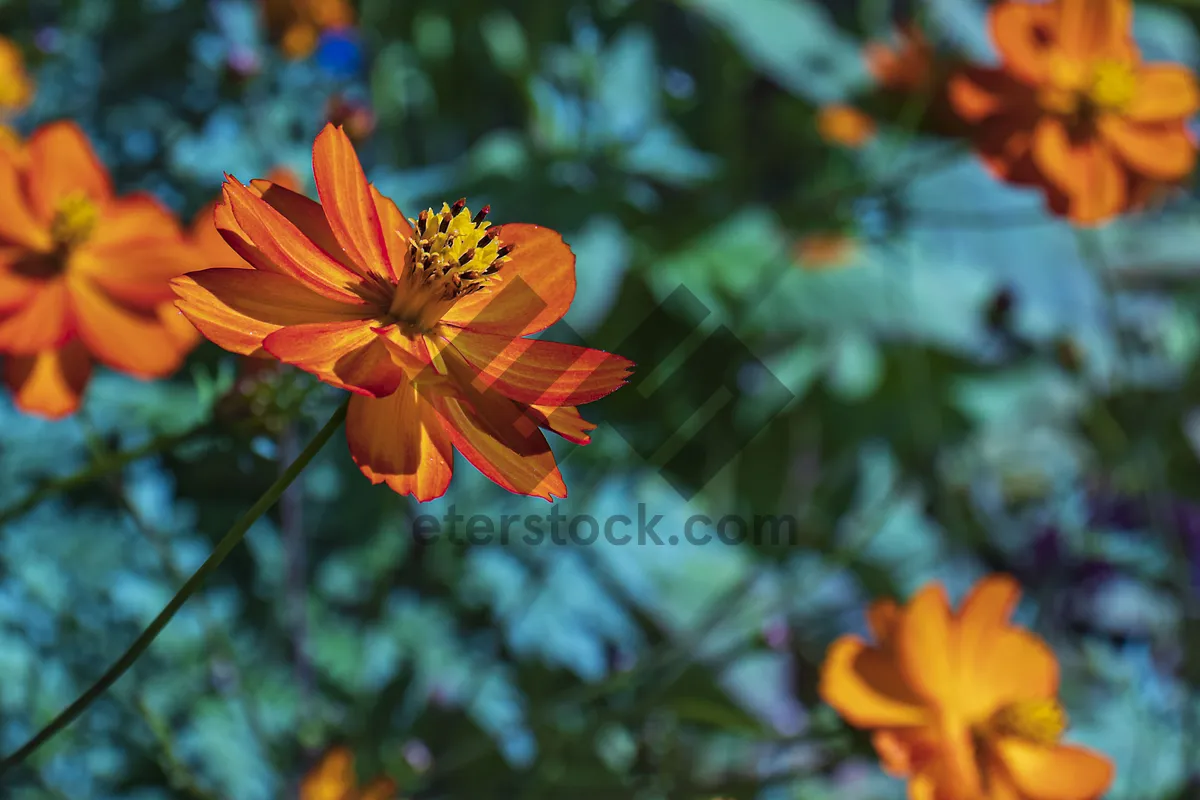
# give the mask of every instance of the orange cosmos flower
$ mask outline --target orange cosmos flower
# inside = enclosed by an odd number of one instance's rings
[[[279,41],[281,48],[286,55],[294,59],[307,58],[315,49],[320,35],[323,31],[353,25],[355,20],[353,9],[346,0],[263,0],[263,8],[267,27],[272,36]]]
[[[917,91],[930,85],[934,75],[933,49],[922,31],[916,24],[909,23],[900,27],[896,34],[897,44],[870,42],[864,47],[863,56],[870,74],[881,85],[890,89],[905,91]]]
[[[58,122],[39,128],[17,156],[0,149],[0,353],[6,354],[4,377],[20,409],[54,419],[76,411],[95,359],[116,370],[144,378],[163,377],[175,371],[198,338],[195,330],[173,307],[169,280],[200,265],[193,250],[188,246],[174,217],[149,194],[114,197],[108,174],[96,158],[84,134],[71,122]]]
[[[817,129],[822,139],[829,143],[849,148],[860,148],[876,135],[876,125],[870,117],[857,109],[847,105],[832,104],[823,107],[819,110],[817,118]]]
[[[382,777],[376,779],[364,788],[360,788],[354,766],[354,755],[346,748],[339,746],[329,750],[303,780],[300,789],[300,800],[396,800],[397,787],[390,779]]]
[[[313,164],[320,204],[267,181],[254,181],[249,188],[228,177],[215,225],[252,269],[208,269],[174,280],[180,310],[212,341],[233,352],[249,355],[264,352],[353,393],[345,427],[351,455],[368,479],[423,501],[443,495],[451,477],[451,445],[498,485],[512,492],[546,498],[567,494],[541,427],[585,445],[594,426],[582,419],[575,407],[606,395],[624,384],[631,362],[601,351],[526,337],[558,321],[569,307],[575,292],[574,255],[556,232],[535,225],[486,223],[487,206],[473,218],[463,200],[407,221],[393,202],[368,183],[348,137],[328,124],[314,143]]]
[[[1100,754],[1059,742],[1068,720],[1056,697],[1059,683],[1058,661],[1042,640],[1009,622],[1021,590],[1009,576],[994,575],[979,582],[956,613],[951,611],[944,588],[936,583],[926,586],[903,608],[888,600],[872,605],[867,618],[877,643],[869,644],[855,636],[842,636],[829,647],[818,686],[821,696],[853,726],[873,730],[873,744],[887,773],[909,778],[909,797],[924,800],[1095,800],[1106,790],[1115,775],[1111,762]]]
[[[0,114],[22,111],[31,101],[34,94],[34,83],[25,70],[24,58],[19,48],[8,38],[0,36]]]
[[[1186,119],[1200,108],[1200,93],[1190,72],[1178,64],[1143,64],[1131,34],[1132,14],[1130,0],[1054,0],[1045,4],[1005,0],[989,9],[991,33],[1002,58],[1000,68],[969,67],[952,78],[949,97],[957,113],[974,127],[975,145],[987,166],[1000,180],[1041,187],[1052,210],[1082,224],[1097,223],[1127,209],[1147,193],[1143,183],[1176,183],[1193,171],[1197,149],[1186,128]]]

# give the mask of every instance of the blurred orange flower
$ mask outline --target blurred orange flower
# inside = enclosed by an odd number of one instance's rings
[[[218,201],[214,201],[202,207],[193,218],[189,230],[189,238],[199,251],[207,267],[251,268],[226,241],[216,226],[214,216]],[[294,192],[301,192],[303,180],[290,169],[285,167],[276,167],[267,174],[267,181]]]
[[[935,583],[926,586],[903,608],[889,600],[873,604],[867,616],[876,644],[870,644],[855,636],[842,636],[829,647],[818,686],[821,697],[855,727],[872,730],[874,746],[887,773],[909,779],[909,797],[927,800],[1095,800],[1107,789],[1115,774],[1110,760],[1092,751],[1059,742],[1068,722],[1057,699],[1059,672],[1056,657],[1041,639],[1009,622],[1021,594],[1017,583],[1008,576],[996,575],[980,580],[956,613],[951,610],[944,587]]]
[[[863,56],[868,70],[874,79],[885,88],[904,91],[916,91],[929,86],[934,78],[933,50],[921,29],[916,24],[910,23],[899,28],[896,35],[897,43],[871,42],[864,47]]]
[[[354,10],[347,0],[263,0],[263,10],[268,31],[288,57],[295,59],[306,58],[315,50],[320,34],[326,30],[335,29],[353,25],[355,21]]]
[[[829,233],[816,233],[803,237],[796,242],[793,255],[800,267],[814,271],[836,268],[848,264],[854,257],[858,250],[855,238],[841,233],[831,232]]]
[[[631,362],[602,351],[526,337],[558,321],[569,308],[575,293],[574,255],[556,232],[532,224],[489,225],[486,207],[473,217],[462,201],[407,221],[393,202],[368,183],[348,137],[329,124],[314,143],[313,164],[320,204],[267,181],[254,181],[248,189],[230,176],[216,212],[217,227],[252,269],[208,269],[174,280],[180,310],[214,343],[247,356],[262,351],[353,393],[345,428],[351,455],[369,480],[423,501],[443,495],[450,481],[452,445],[493,482],[511,492],[550,499],[567,495],[553,455],[540,428],[547,428],[576,443],[587,444],[593,425],[583,420],[574,406],[601,398],[624,384]]]
[[[847,105],[833,104],[822,107],[819,111],[817,118],[817,130],[823,140],[832,144],[850,148],[858,148],[870,141],[876,135],[876,125],[870,117],[857,109]]]
[[[975,145],[989,169],[1001,180],[1042,188],[1051,209],[1079,224],[1096,224],[1136,205],[1148,193],[1143,183],[1177,183],[1193,170],[1197,148],[1186,128],[1186,120],[1200,108],[1200,95],[1193,75],[1180,64],[1144,64],[1132,36],[1131,0],[1054,0],[1045,4],[1006,0],[989,8],[991,35],[1001,55],[1000,68],[967,67],[952,78],[949,97],[957,113],[974,127]]]
[[[300,800],[397,800],[397,788],[391,780],[385,777],[377,778],[366,787],[360,788],[354,765],[354,756],[347,748],[339,746],[329,750],[303,780],[300,789]]]
[[[23,110],[33,100],[34,90],[34,83],[25,70],[24,58],[19,48],[8,38],[0,36],[0,115]]]
[[[188,246],[173,215],[147,193],[114,197],[108,174],[80,129],[71,122],[57,122],[36,130],[18,158],[0,149],[0,353],[5,353],[4,377],[20,409],[55,419],[75,411],[88,381],[94,359],[114,369],[144,378],[163,377],[175,371],[199,337],[195,330],[173,307],[169,280],[200,265],[193,249]]]

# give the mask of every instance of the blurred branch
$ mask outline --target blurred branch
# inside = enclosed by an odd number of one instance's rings
[[[249,510],[239,518],[220,541],[212,553],[129,648],[91,687],[24,745],[0,763],[0,778],[10,769],[24,761],[43,744],[69,725],[124,674],[135,663],[192,595],[196,592],[207,578],[240,543],[255,521],[278,501],[286,489],[299,475],[328,441],[345,420],[349,402],[348,397],[288,469],[275,481]]]
[[[205,421],[185,431],[160,435],[141,446],[124,451],[106,454],[96,459],[87,467],[73,474],[47,481],[15,502],[0,510],[0,526],[20,518],[42,502],[56,495],[99,480],[135,461],[167,451],[180,444],[212,431],[214,424],[210,421]]]

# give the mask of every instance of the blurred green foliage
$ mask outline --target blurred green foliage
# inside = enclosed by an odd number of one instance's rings
[[[283,164],[306,176],[311,142],[335,102],[369,108],[376,127],[358,146],[370,178],[408,212],[464,195],[498,219],[536,222],[562,231],[578,255],[579,294],[557,338],[576,337],[664,367],[584,412],[601,424],[588,448],[557,447],[571,496],[556,506],[563,515],[662,515],[659,532],[679,534],[689,516],[792,514],[799,522],[796,542],[559,545],[414,539],[416,514],[549,514],[544,502],[506,495],[460,460],[449,495],[422,508],[362,479],[338,437],[134,668],[76,724],[6,779],[2,798],[263,799],[294,797],[299,777],[329,743],[350,743],[366,776],[386,771],[417,798],[902,798],[903,785],[880,774],[865,738],[844,727],[814,695],[823,648],[840,633],[862,630],[864,603],[940,578],[957,594],[987,570],[1014,571],[1027,586],[1023,615],[1060,655],[1075,739],[1106,751],[1119,766],[1112,798],[1180,800],[1196,796],[1200,514],[1186,504],[1197,495],[1197,230],[1192,197],[1154,214],[1083,234],[1046,215],[1035,195],[995,184],[960,146],[917,137],[893,119],[864,151],[835,150],[815,134],[816,108],[872,91],[859,52],[865,39],[885,36],[910,3],[784,0],[361,2],[356,44],[326,40],[311,59],[287,61],[270,42],[249,0],[10,0],[0,3],[0,30],[26,48],[40,91],[19,129],[68,116],[86,127],[122,190],[151,189],[186,219],[214,196],[225,171],[247,181]],[[25,515],[0,515],[0,740],[9,753],[83,690],[154,615],[338,404],[338,393],[295,373],[262,377],[253,402],[239,396],[235,357],[205,343],[173,381],[150,384],[101,373],[77,418],[48,424],[0,407],[0,509],[48,485]],[[1196,4],[1138,4],[1137,31],[1148,52],[1197,65]],[[989,53],[980,3],[931,0],[919,12],[934,41],[981,58]],[[855,239],[853,262],[838,270],[804,271],[792,255],[802,236],[835,230]],[[112,471],[104,459],[193,428],[186,441]],[[725,329],[721,360],[687,358]],[[719,389],[729,400],[728,417],[702,410]],[[655,338],[621,344],[652,314]],[[680,457],[644,450],[675,435]],[[54,483],[91,466],[100,480]],[[666,302],[683,287],[698,313]],[[1112,510],[1139,501],[1145,514]]]

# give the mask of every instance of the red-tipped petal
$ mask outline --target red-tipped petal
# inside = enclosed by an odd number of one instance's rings
[[[410,495],[422,502],[440,497],[447,489],[452,473],[452,451],[450,441],[433,406],[411,384],[402,386],[389,396],[377,399],[356,395],[351,399],[346,422],[346,435],[352,458],[366,477],[374,483],[384,482],[397,493]]]
[[[614,391],[625,383],[633,364],[625,358],[599,350],[550,341],[479,333],[475,331],[450,329],[448,338],[451,344],[479,374],[475,387],[481,390],[491,389],[519,402],[551,406],[574,406],[592,402]]]
[[[490,333],[524,335],[543,330],[559,320],[569,309],[575,293],[575,256],[558,233],[550,229],[529,224],[511,223],[496,227],[500,242],[515,247],[508,261],[498,271],[499,281],[487,290],[474,293],[458,301],[444,316],[442,321],[450,325]]]

